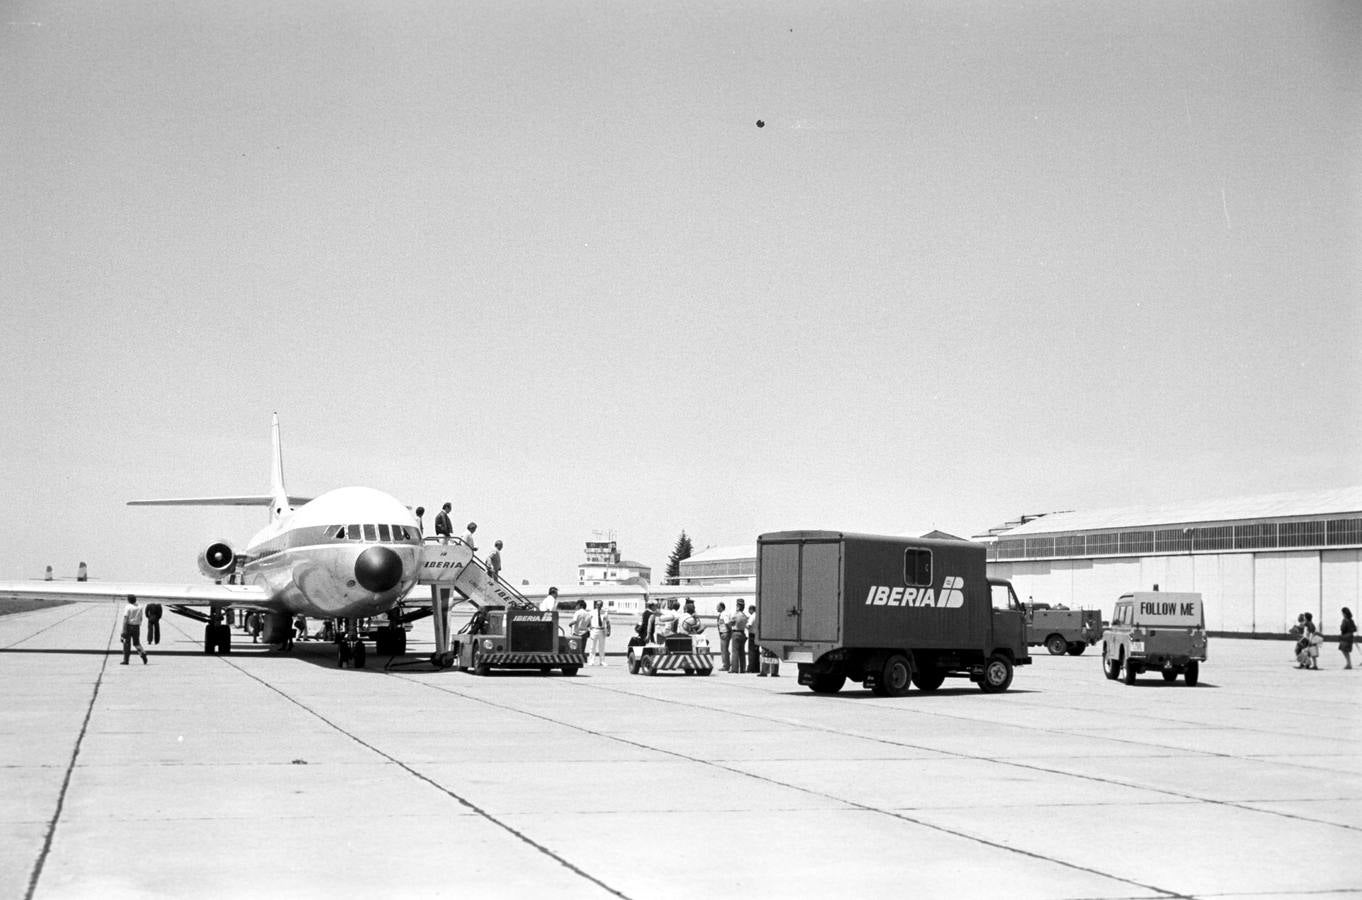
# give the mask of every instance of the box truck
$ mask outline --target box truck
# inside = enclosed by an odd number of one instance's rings
[[[883,696],[902,696],[913,684],[926,693],[938,689],[947,677],[970,678],[983,692],[1002,692],[1010,686],[1016,666],[1030,664],[1023,613],[1009,582],[987,578],[985,546],[965,541],[857,534],[834,531],[784,531],[759,535],[757,553],[758,644],[782,661],[798,667],[799,681],[818,693],[835,693],[850,679]]]

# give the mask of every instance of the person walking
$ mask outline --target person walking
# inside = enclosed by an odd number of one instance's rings
[[[475,543],[474,536],[477,529],[477,523],[470,521],[467,525],[467,529],[463,537],[463,542],[469,546],[470,550],[476,553],[477,547]]]
[[[136,596],[132,594],[127,594],[127,604],[122,613],[122,630],[121,635],[123,650],[123,657],[121,665],[128,665],[132,649],[134,645],[144,664],[148,661],[147,655],[141,644],[140,635],[140,629],[144,616],[144,611],[138,604]]]
[[[161,637],[160,622],[163,612],[161,604],[153,602],[146,605],[144,611],[147,624],[147,644],[158,645]]]
[[[611,634],[611,625],[609,617],[603,608],[603,603],[602,599],[595,599],[594,608],[591,614],[589,629],[591,653],[591,664],[602,667],[606,665],[604,659],[606,638]]]
[[[727,611],[726,604],[720,600],[716,605],[716,624],[721,654],[721,667],[725,672],[730,668],[729,642],[731,635],[731,614]]]
[[[736,602],[736,607],[730,620],[731,635],[730,640],[730,664],[727,672],[734,674],[741,674],[745,671],[747,632],[747,624],[748,620],[745,608],[745,601],[740,598]]]
[[[418,539],[424,541],[424,532],[423,517],[425,513],[425,508],[421,506],[416,507],[414,512],[418,525]]]
[[[1307,669],[1318,670],[1319,647],[1323,642],[1323,636],[1314,622],[1312,613],[1306,611],[1304,615],[1305,621],[1305,632],[1309,642],[1307,653],[1308,660]]]
[[[1345,659],[1345,669],[1352,669],[1351,658],[1355,633],[1357,629],[1350,608],[1344,607],[1341,610],[1342,619],[1339,626],[1339,649]]]
[[[502,540],[496,540],[494,544],[494,551],[490,556],[488,562],[488,569],[494,580],[500,580],[500,573],[502,568],[501,551],[503,544]]]
[[[450,516],[450,512],[452,508],[451,502],[445,502],[442,506],[440,511],[437,515],[435,521],[435,532],[441,543],[447,545],[452,536],[452,522]]]

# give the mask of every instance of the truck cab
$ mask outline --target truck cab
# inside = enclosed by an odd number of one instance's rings
[[[1158,670],[1166,682],[1173,682],[1182,674],[1188,686],[1195,686],[1199,679],[1199,665],[1207,659],[1207,637],[1204,624],[1204,611],[1201,594],[1190,592],[1141,591],[1122,595],[1116,602],[1110,624],[1103,634],[1102,661],[1105,676],[1113,681],[1122,676],[1126,684],[1133,684],[1140,673]]]

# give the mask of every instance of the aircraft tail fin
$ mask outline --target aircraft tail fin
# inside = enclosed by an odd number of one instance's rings
[[[271,522],[284,513],[291,510],[289,498],[284,486],[282,451],[279,421],[277,413],[273,413],[271,434],[272,448],[271,491],[272,500],[271,507]]]
[[[309,502],[311,498],[288,495],[284,486],[280,431],[277,412],[272,420],[272,448],[271,493],[267,495],[238,495],[228,496],[143,499],[127,501],[129,506],[269,506],[271,522],[295,507]]]

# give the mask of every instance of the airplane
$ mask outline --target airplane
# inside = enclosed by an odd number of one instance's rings
[[[129,500],[130,506],[269,506],[270,522],[239,551],[225,540],[213,541],[198,554],[198,568],[213,584],[177,585],[91,581],[0,581],[0,603],[5,599],[59,599],[78,602],[107,602],[135,594],[140,601],[165,603],[173,612],[205,623],[204,652],[230,652],[230,628],[221,621],[228,609],[254,610],[263,614],[262,641],[284,645],[297,615],[336,620],[343,628],[338,642],[340,664],[364,665],[364,643],[357,630],[357,620],[388,614],[388,625],[376,631],[379,651],[405,652],[406,634],[401,624],[433,613],[430,607],[405,613],[399,605],[420,579],[425,549],[420,526],[412,510],[390,495],[368,487],[342,487],[311,499],[289,496],[284,485],[278,413],[273,415],[271,490],[270,495]],[[468,571],[463,582],[474,581],[481,593],[505,596],[499,585],[485,586],[484,569],[468,547],[456,538],[447,545],[433,545],[428,556],[446,558],[435,565],[451,575]],[[437,652],[444,647],[437,624]]]

